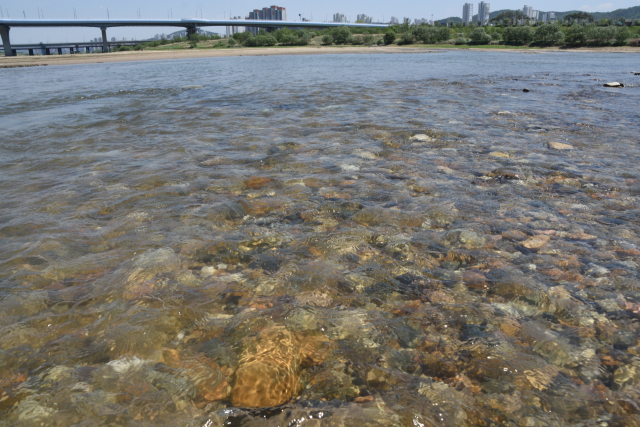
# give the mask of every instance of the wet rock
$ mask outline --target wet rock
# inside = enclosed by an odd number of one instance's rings
[[[363,225],[367,226],[371,226],[376,225],[383,221],[383,219],[381,216],[381,210],[377,209],[364,209],[361,211],[356,213],[352,218],[357,222]]]
[[[306,309],[298,308],[289,313],[285,321],[285,324],[288,329],[292,331],[315,331],[320,329],[320,326],[316,318],[315,313],[312,309]]]
[[[635,385],[640,383],[640,365],[636,364],[630,364],[619,367],[614,373],[613,377],[613,381],[618,389],[629,385]]]
[[[434,378],[441,380],[455,377],[458,373],[458,369],[454,363],[436,355],[427,355],[421,364],[422,374]]]
[[[529,92],[531,91],[527,88],[525,88],[524,87],[523,92]]]
[[[480,272],[476,270],[467,270],[464,274],[463,279],[464,283],[470,288],[475,289],[487,290],[489,287],[487,278]]]
[[[512,157],[510,153],[505,152],[501,151],[493,151],[488,154],[491,156],[499,158],[508,158]]]
[[[176,275],[176,281],[187,286],[193,287],[197,287],[201,285],[201,280],[194,275],[191,271],[183,271]]]
[[[255,260],[249,264],[249,268],[256,269],[261,269],[267,273],[275,273],[280,270],[280,265],[279,261],[276,257],[262,256]]]
[[[435,139],[425,134],[416,134],[410,138],[410,140],[424,142],[431,142]]]
[[[528,238],[527,234],[524,233],[518,230],[513,229],[502,233],[502,237],[505,239],[516,241],[522,241],[527,239]]]
[[[200,275],[203,277],[208,277],[213,275],[216,270],[215,269],[213,266],[205,266],[201,268],[201,270]]]
[[[233,405],[241,407],[271,407],[280,405],[287,402],[300,391],[299,379],[301,358],[300,353],[291,333],[281,328],[272,328],[262,332],[258,341],[243,352],[234,376],[234,384],[230,396],[230,400]]]
[[[549,236],[540,234],[541,235],[536,235],[531,237],[522,243],[522,244],[525,248],[532,249],[538,249],[545,245],[550,239],[550,237]]]
[[[560,367],[567,367],[572,368],[578,365],[571,354],[571,350],[557,341],[552,339],[548,339],[537,343],[534,347],[534,351],[541,356],[554,365]]]
[[[490,282],[489,291],[489,295],[497,295],[514,304],[516,304],[526,311],[539,312],[538,310],[543,311],[554,311],[555,307],[547,292],[538,285],[523,278],[519,279],[515,276],[505,281]]]
[[[515,170],[499,168],[500,169],[496,169],[488,174],[489,177],[504,181],[515,180],[524,180],[526,179],[525,175],[521,172]]]
[[[192,400],[197,394],[195,385],[179,372],[172,371],[168,372],[152,371],[148,371],[144,377],[147,382],[148,382],[158,389],[166,390],[170,395],[180,399],[188,400]]]
[[[252,177],[246,181],[244,183],[245,188],[254,189],[260,189],[265,187],[269,185],[272,181],[272,179],[264,177],[259,177],[255,176],[257,177]]]
[[[242,204],[233,202],[229,202],[217,206],[212,209],[212,212],[208,215],[209,219],[213,221],[220,220],[235,220],[243,218],[247,213],[246,209]]]
[[[160,249],[148,251],[138,257],[134,263],[133,268],[128,277],[129,284],[141,283],[152,278],[157,274],[174,270],[180,268],[180,263],[179,258],[171,248],[162,248]]]
[[[279,144],[270,148],[267,152],[267,154],[272,155],[286,155],[294,153],[295,151],[299,149],[300,145],[294,142],[288,142],[281,144]]]
[[[55,410],[42,405],[35,400],[23,400],[15,410],[18,415],[18,420],[22,422],[29,423],[41,422],[44,426],[44,421],[55,414]]]
[[[469,230],[453,230],[448,232],[446,237],[443,243],[450,247],[462,247],[468,249],[472,249],[481,247],[485,245],[486,241],[485,237],[473,231]]]
[[[559,150],[572,150],[576,148],[572,145],[566,143],[556,142],[547,142],[546,144],[548,148]]]
[[[393,327],[393,332],[401,346],[405,348],[416,348],[420,344],[420,340],[421,334],[419,330],[404,322],[403,322]]]
[[[584,274],[596,277],[602,277],[606,276],[610,274],[610,270],[602,266],[598,265],[594,263],[589,263]]]
[[[617,88],[621,88],[625,85],[619,82],[608,82],[610,83],[606,83],[602,86],[606,87]]]
[[[308,390],[305,394],[306,397],[322,398],[328,400],[338,399],[344,401],[352,400],[360,394],[360,387],[353,384],[353,377],[349,375],[350,369],[344,362],[338,361],[331,361],[325,369],[312,375],[309,381]]]
[[[348,274],[345,278],[349,285],[355,290],[359,292],[364,292],[365,289],[371,286],[376,283],[376,279],[360,274]]]
[[[371,388],[379,390],[390,390],[396,383],[396,379],[385,369],[377,367],[373,367],[368,371],[366,375],[366,379],[367,385]]]
[[[636,344],[636,338],[635,334],[630,331],[617,331],[612,338],[612,342],[615,347],[621,349],[625,349]]]
[[[163,379],[170,388],[169,392],[173,395],[191,396],[195,392],[199,397],[208,402],[226,399],[230,391],[230,389],[227,379],[230,373],[226,367],[221,368],[218,364],[211,359],[200,353],[172,363],[165,362],[176,369],[175,375],[176,379],[166,378]],[[180,378],[189,379],[188,383],[181,382]]]

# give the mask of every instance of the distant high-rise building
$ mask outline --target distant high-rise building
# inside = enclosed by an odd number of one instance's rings
[[[357,22],[364,23],[371,23],[373,22],[373,18],[365,14],[361,14],[357,15]]]
[[[473,14],[473,4],[467,3],[465,3],[463,7],[463,16],[462,20],[464,25],[468,25],[472,22]]]
[[[526,19],[527,18],[533,18],[533,10],[531,6],[524,5],[522,12]]]
[[[333,22],[347,22],[346,16],[340,13],[337,13],[333,15]]]
[[[418,26],[422,24],[429,24],[429,21],[425,18],[421,18],[423,19],[415,19],[414,21],[414,25]]]
[[[273,5],[273,6],[260,9],[255,9],[244,19],[249,20],[264,20],[287,21],[286,8]],[[253,32],[251,33],[258,34],[259,28],[257,27],[246,27],[246,31]],[[244,28],[242,32],[245,32]]]
[[[229,37],[233,36],[234,34],[239,33],[245,32],[246,28],[247,27],[241,26],[227,26],[226,29],[226,36]],[[230,17],[231,20],[242,20],[241,16]]]
[[[482,1],[478,4],[478,20],[481,24],[482,25],[487,25],[489,20],[490,14],[490,4]]]
[[[553,12],[548,12],[544,13],[539,13],[539,19],[544,23],[551,23],[555,22],[555,13]]]
[[[390,24],[395,25],[399,24],[399,22],[397,18],[397,17],[392,16],[390,19]]]

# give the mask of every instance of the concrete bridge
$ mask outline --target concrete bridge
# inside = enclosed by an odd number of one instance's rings
[[[18,44],[12,44],[13,56],[19,51],[25,51],[31,56],[36,54],[47,55],[54,53],[61,55],[67,51],[71,54],[96,52],[97,51],[102,53],[104,50],[103,42],[63,42],[61,43],[40,43]],[[125,41],[108,41],[109,50],[114,46],[135,46],[135,45],[149,42],[149,40],[129,40]],[[1,45],[0,49],[4,49]]]
[[[389,24],[360,24],[325,22],[307,22],[260,20],[213,20],[183,19],[175,20],[171,19],[163,20],[76,20],[38,20],[0,19],[0,33],[3,43],[5,56],[14,56],[15,52],[10,42],[10,29],[16,27],[85,27],[100,28],[102,35],[103,52],[109,52],[109,45],[107,41],[107,28],[116,27],[180,27],[186,29],[188,36],[195,34],[198,28],[217,26],[243,26],[265,28],[300,27],[321,28],[344,26],[366,28],[385,28]]]

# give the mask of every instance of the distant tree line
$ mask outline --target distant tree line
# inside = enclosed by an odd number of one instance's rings
[[[255,34],[251,32],[237,33],[227,40],[220,40],[219,36],[192,35],[190,39],[186,37],[175,37],[171,40],[152,41],[134,46],[118,46],[113,50],[141,50],[176,43],[185,42],[193,48],[200,47],[218,48],[240,46],[253,47],[282,45],[287,46],[304,46],[310,44],[315,37],[319,37],[324,45],[367,45],[412,44],[416,43],[431,44],[481,45],[496,44],[543,46],[564,44],[572,46],[599,46],[611,44],[625,45],[629,39],[638,38],[638,27],[614,26],[611,22],[595,21],[592,15],[585,12],[578,12],[565,16],[563,21],[552,23],[535,23],[529,26],[521,11],[504,11],[489,21],[495,25],[485,26],[454,24],[444,26],[438,23],[414,25],[407,20],[400,24],[384,28],[355,28],[344,26],[314,30],[283,28],[269,32],[261,29]],[[199,42],[218,39],[218,43],[199,46]],[[638,40],[629,43],[637,45]]]

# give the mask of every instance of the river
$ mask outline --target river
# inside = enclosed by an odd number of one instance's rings
[[[445,51],[425,54],[240,57],[0,69],[0,245],[0,425],[335,426],[567,426],[640,424],[640,275],[640,155],[639,64],[634,54]],[[626,83],[624,88],[603,88],[610,80]]]

